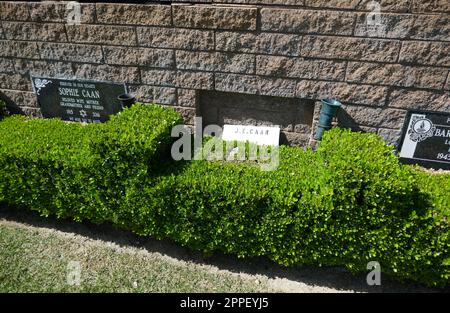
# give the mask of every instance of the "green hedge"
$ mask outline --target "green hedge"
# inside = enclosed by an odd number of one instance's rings
[[[280,147],[280,167],[275,171],[263,173],[257,165],[228,162],[193,161],[176,173],[160,176],[156,183],[146,185],[145,189],[129,199],[128,207],[134,208],[135,213],[130,223],[137,234],[162,238],[171,238],[184,245],[207,251],[218,250],[244,257],[265,255],[280,264],[288,266],[299,264],[342,265],[355,272],[365,272],[368,261],[379,261],[382,271],[400,279],[409,279],[433,285],[448,285],[450,275],[448,263],[450,256],[449,226],[448,222],[450,175],[429,175],[400,164],[390,148],[377,135],[355,133],[335,129],[326,134],[317,153],[296,148]],[[445,186],[443,190],[435,191],[441,183]]]
[[[336,237],[347,249],[340,252],[350,258],[346,265],[351,269],[362,269],[363,259],[380,261],[383,271],[400,278],[406,278],[431,284],[448,284],[450,276],[450,242],[449,237],[450,225],[447,218],[450,207],[450,174],[436,175],[427,174],[416,168],[399,164],[398,159],[392,152],[392,147],[387,145],[375,134],[357,134],[346,131],[335,130],[328,133],[319,150],[329,171],[334,174],[330,184],[334,191],[334,201],[335,223],[339,230]]]
[[[54,214],[59,217],[72,217],[76,220],[88,219],[94,222],[114,221],[120,224],[119,216],[126,213],[122,204],[128,188],[132,189],[154,171],[170,147],[171,140],[170,133],[173,126],[181,122],[180,116],[175,112],[155,105],[149,106],[138,104],[131,109],[127,109],[112,117],[107,123],[83,125],[78,123],[68,123],[55,119],[35,119],[18,116],[7,117],[0,124],[0,200],[8,203],[26,206],[41,212],[45,215]]]
[[[326,133],[317,152],[293,147],[280,146],[280,164],[276,171],[262,171],[256,162],[171,161],[165,154],[171,141],[170,128],[182,120],[175,112],[155,106],[138,105],[121,113],[102,125],[83,125],[51,120],[36,120],[11,116],[0,123],[0,201],[30,207],[45,215],[52,214],[77,220],[88,219],[95,222],[110,222],[141,235],[172,239],[181,244],[204,251],[221,251],[241,256],[266,256],[285,266],[303,264],[343,265],[355,272],[366,271],[368,261],[379,261],[382,271],[400,279],[410,279],[432,285],[449,285],[450,242],[449,238],[450,174],[431,175],[409,166],[400,165],[390,146],[386,145],[378,136],[335,129]]]

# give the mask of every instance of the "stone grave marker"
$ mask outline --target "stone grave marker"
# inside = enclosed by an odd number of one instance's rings
[[[125,85],[116,83],[95,81],[72,79],[65,79],[41,77],[36,77],[32,76],[31,78],[34,91],[37,97],[42,114],[44,118],[59,118],[66,121],[70,121],[90,123],[99,123],[107,121],[110,115],[117,113],[122,110],[122,104],[116,97],[127,92]]]

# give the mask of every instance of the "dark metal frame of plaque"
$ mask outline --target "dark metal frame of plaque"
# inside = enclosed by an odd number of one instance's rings
[[[51,80],[66,81],[83,83],[90,84],[105,84],[105,85],[109,84],[119,86],[123,86],[123,90],[120,94],[128,92],[128,87],[125,83],[121,83],[108,81],[100,81],[85,79],[80,79],[73,77],[47,77],[39,75],[34,75],[30,74],[31,84],[32,82],[33,91],[38,99],[38,104],[42,111],[42,106],[40,102],[38,97],[39,95],[36,89],[35,83],[35,79],[41,79],[45,80],[46,79]],[[99,117],[100,120],[97,122],[103,122],[109,119],[108,116],[118,112],[107,112],[104,114],[100,114]],[[61,116],[50,116],[47,118],[59,118],[66,121],[70,121],[70,120]],[[121,111],[123,108],[121,103],[118,99],[114,98],[115,103],[120,104]],[[80,121],[83,122],[83,120]],[[81,87],[76,87],[79,88]],[[90,109],[85,109],[88,110]]]
[[[399,144],[397,150],[400,162],[406,164],[416,164],[426,168],[441,169],[446,170],[450,170],[450,162],[427,160],[429,159],[407,158],[401,158],[400,155],[404,142],[405,138],[407,135],[410,122],[412,114],[448,114],[450,117],[450,114],[444,112],[428,110],[412,109],[407,111],[404,122],[402,127],[402,131]]]

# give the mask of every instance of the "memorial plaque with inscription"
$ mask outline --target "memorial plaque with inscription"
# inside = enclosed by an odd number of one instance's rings
[[[418,164],[426,167],[438,169],[450,169],[450,113],[440,112],[418,111],[409,111],[406,117],[400,147],[400,159],[403,163],[414,164]]]
[[[43,117],[48,118],[59,118],[63,120],[76,122],[95,123],[105,122],[109,117],[109,115],[117,113],[122,110],[122,104],[116,97],[127,92],[124,84],[83,80],[59,79],[53,78],[35,77],[31,77],[33,85]]]
[[[248,141],[259,145],[278,146],[279,144],[280,131],[280,127],[268,126],[256,126],[234,125],[224,125],[222,136],[222,139],[226,141]]]

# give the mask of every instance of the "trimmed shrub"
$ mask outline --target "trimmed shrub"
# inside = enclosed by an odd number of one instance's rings
[[[450,257],[449,222],[444,216],[448,215],[450,196],[450,175],[431,175],[420,172],[415,168],[399,164],[397,156],[392,153],[393,147],[387,145],[375,134],[359,134],[337,129],[327,133],[318,150],[333,178],[330,183],[334,191],[333,202],[334,211],[332,220],[336,231],[334,240],[344,247],[337,254],[345,256],[347,268],[357,271],[363,271],[367,262],[371,260],[380,262],[383,271],[399,278],[406,278],[432,284],[438,282],[447,284],[450,277],[450,268],[446,265]],[[436,187],[441,184],[447,186],[438,191]]]
[[[430,175],[413,167],[401,165],[390,147],[375,135],[336,129],[326,132],[317,152],[293,147],[280,146],[280,162],[276,171],[261,171],[258,162],[190,161],[175,162],[166,156],[171,140],[170,129],[182,119],[174,111],[156,106],[137,105],[111,118],[107,123],[99,125],[84,125],[51,120],[37,120],[21,117],[7,117],[0,124],[0,201],[27,206],[45,215],[54,214],[59,217],[71,217],[77,221],[88,219],[96,223],[110,222],[141,235],[168,238],[192,248],[208,252],[217,250],[240,256],[266,256],[278,263],[286,266],[302,264],[343,265],[355,272],[366,271],[368,261],[379,261],[382,271],[400,279],[410,279],[432,285],[448,285],[450,252],[449,239],[450,175]]]
[[[312,210],[327,206],[325,195],[326,185],[321,185],[321,179],[327,175],[320,166],[314,167],[313,151],[306,152],[281,146],[281,162],[278,170],[266,172],[260,170],[257,164],[230,162],[193,161],[186,165],[181,172],[160,176],[157,183],[146,188],[145,192],[134,198],[137,201],[128,205],[137,209],[134,224],[140,226],[134,230],[143,235],[152,235],[161,238],[168,237],[183,244],[206,251],[218,250],[243,256],[267,255],[277,252],[280,246],[298,244],[287,236],[294,236],[292,228],[296,221],[302,219],[301,215],[315,214]],[[298,208],[303,205],[302,211]]]
[[[157,168],[161,159],[170,147],[171,140],[170,133],[172,126],[182,121],[178,113],[155,105],[146,106],[137,104],[114,116],[107,123],[83,125],[78,123],[69,123],[54,119],[35,119],[18,116],[5,118],[0,124],[0,201],[30,207],[45,215],[54,214],[59,217],[71,217],[79,221],[86,219],[96,222],[110,221],[121,224],[118,217],[123,209],[121,202],[125,197],[127,188],[131,188]]]
[[[280,166],[276,171],[262,172],[257,165],[251,163],[191,161],[180,171],[160,176],[156,182],[129,199],[128,207],[134,208],[134,231],[141,235],[172,239],[180,243],[206,252],[216,250],[237,255],[241,257],[266,255],[277,263],[288,266],[302,264],[343,265],[355,272],[367,271],[368,261],[380,262],[382,271],[400,279],[409,279],[433,285],[446,285],[450,278],[447,264],[450,257],[448,213],[449,194],[442,191],[435,194],[429,184],[417,178],[437,179],[449,186],[450,176],[430,176],[400,164],[391,147],[387,145],[377,135],[356,133],[337,129],[327,132],[317,152],[280,146]],[[430,200],[435,197],[442,197],[446,200]]]
[[[434,284],[439,281],[442,284],[449,284],[450,276],[450,174],[432,174],[423,172],[419,167],[414,167],[412,172],[420,192],[416,196],[416,200],[408,220],[403,225],[405,236],[410,239],[410,244],[409,249],[404,249],[404,255],[398,255],[403,261],[402,265],[412,273],[409,278],[425,282],[429,284]]]

